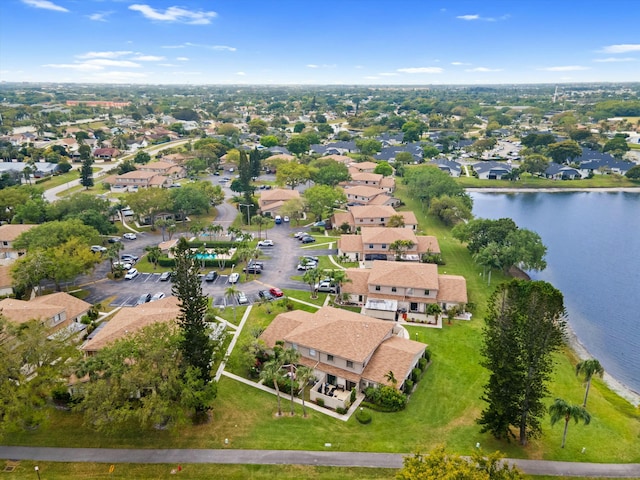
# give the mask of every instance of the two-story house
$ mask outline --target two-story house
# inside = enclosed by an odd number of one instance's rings
[[[343,284],[341,292],[348,296],[349,302],[363,306],[363,313],[379,319],[397,320],[400,313],[406,313],[409,317],[421,320],[427,320],[428,304],[438,304],[443,311],[453,307],[463,307],[467,302],[466,280],[463,276],[439,274],[437,265],[421,263],[377,261],[372,262],[371,269],[347,269],[346,273],[350,281]]]
[[[391,217],[397,216],[401,216],[405,228],[416,230],[418,223],[417,218],[413,212],[409,211],[398,212],[392,206],[386,205],[355,205],[349,207],[348,212],[336,212],[331,219],[331,223],[335,228],[339,228],[344,224],[349,224],[350,231],[354,232],[358,229],[364,227],[379,226],[384,227],[388,224]]]
[[[391,195],[395,190],[395,177],[385,177],[380,174],[365,172],[360,172],[357,168],[353,166],[349,168],[351,176],[351,180],[341,183],[344,188],[348,188],[358,186],[365,186],[378,188]]]
[[[403,330],[396,323],[387,322],[349,311],[326,306],[313,313],[298,310],[279,314],[260,336],[270,350],[280,341],[284,342],[284,348],[294,348],[300,355],[299,363],[314,369],[315,383],[310,393],[312,401],[322,399],[325,405],[332,408],[345,407],[352,388],[361,391],[370,386],[390,385],[387,375],[390,370],[398,381],[396,387],[400,388],[424,355],[426,344],[399,337],[398,333]]]
[[[120,175],[115,175],[105,178],[103,182],[109,185],[113,191],[134,191],[140,188],[149,188],[153,187],[160,188],[166,188],[172,185],[173,181],[171,177],[159,174],[153,171],[136,170]]]
[[[187,171],[185,167],[176,164],[171,162],[161,161],[156,161],[138,167],[138,171],[152,172],[157,173],[155,174],[166,176],[176,180],[187,177]]]
[[[59,292],[53,294],[36,297],[28,301],[19,300],[11,298],[7,298],[0,300],[0,310],[5,317],[11,322],[18,323],[24,323],[30,320],[39,320],[53,333],[71,327],[75,324],[79,327],[82,318],[91,309],[91,304],[88,303],[64,292]]]
[[[15,259],[24,253],[15,249],[13,246],[13,242],[23,233],[24,233],[37,225],[25,224],[6,224],[0,226],[0,258]]]
[[[412,229],[397,227],[367,227],[361,229],[360,235],[342,235],[337,243],[338,255],[348,257],[350,261],[364,261],[366,267],[370,267],[373,260],[395,260],[398,253],[402,261],[420,261],[423,254],[430,253],[436,254],[441,252],[436,236],[416,236]],[[390,247],[397,241],[407,242],[402,251],[394,250]]]
[[[347,198],[347,202],[349,206],[362,205],[383,205],[396,206],[400,205],[399,199],[390,196],[387,192],[387,190],[377,187],[361,185],[352,186],[346,185],[344,192]]]
[[[269,215],[274,216],[278,214],[279,210],[286,201],[293,199],[300,199],[300,194],[297,190],[285,189],[273,189],[271,190],[263,190],[258,201],[259,207],[263,215]]]

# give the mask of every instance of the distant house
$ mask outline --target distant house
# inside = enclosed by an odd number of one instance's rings
[[[13,171],[14,172],[22,173],[27,166],[31,169],[31,175],[35,178],[39,178],[51,176],[58,171],[59,165],[55,163],[45,162],[36,162],[32,163],[22,162],[0,162],[0,173]]]
[[[82,350],[88,355],[92,355],[112,343],[128,335],[132,334],[149,325],[161,322],[173,322],[180,315],[179,299],[173,296],[169,296],[160,300],[143,304],[133,307],[123,307],[99,330],[82,346]]]
[[[269,349],[273,349],[278,341],[282,341],[285,348],[294,348],[300,355],[299,364],[313,368],[315,380],[310,392],[312,401],[322,400],[325,406],[332,408],[344,408],[347,404],[351,390],[362,391],[367,388],[391,384],[387,374],[392,371],[397,382],[396,388],[402,388],[404,383],[425,353],[427,345],[399,336],[401,330],[397,324],[380,320],[356,313],[326,306],[313,313],[300,310],[278,314],[260,337]]]
[[[114,175],[106,178],[102,181],[110,186],[113,191],[134,191],[140,188],[152,188],[150,187],[165,188],[171,186],[173,182],[171,177],[159,174],[153,171],[137,170],[120,175]]]
[[[74,324],[80,324],[82,318],[91,309],[91,304],[63,292],[36,297],[28,301],[19,300],[10,298],[0,300],[0,310],[5,317],[11,322],[18,323],[24,323],[30,320],[39,320],[53,333],[72,326]]]
[[[391,261],[396,259],[395,253],[390,247],[395,241],[402,240],[411,242],[412,246],[401,255],[401,260],[419,262],[423,254],[429,253],[440,254],[440,249],[436,236],[416,236],[412,229],[383,227],[366,227],[361,229],[360,235],[342,235],[338,241],[337,246],[339,255],[348,257],[350,261],[364,261],[369,268],[374,260],[387,260]]]
[[[444,159],[435,159],[427,163],[436,167],[453,177],[460,177],[462,170],[462,165],[456,161]]]
[[[172,162],[160,161],[155,161],[138,167],[139,171],[153,172],[157,174],[172,178],[172,179],[176,180],[187,177],[187,171],[185,167],[176,164]]]
[[[474,164],[473,167],[478,176],[479,179],[490,179],[499,180],[511,173],[512,169],[511,165],[505,163],[494,161],[485,161]]]
[[[315,144],[310,146],[310,152],[322,155],[343,155],[347,153],[353,153],[360,152],[354,141],[336,141],[338,142],[333,142],[323,145]]]
[[[384,205],[368,205],[366,206],[350,206],[347,212],[337,212],[332,216],[331,223],[335,228],[339,228],[343,224],[348,224],[352,232],[361,227],[376,226],[386,227],[391,217],[398,215],[402,217],[404,222],[404,228],[408,228],[413,230],[417,229],[418,222],[415,214],[411,211],[398,212],[392,206]]]
[[[559,164],[552,162],[545,171],[544,174],[545,177],[550,179],[567,180],[581,179],[582,177],[580,171],[574,168],[564,165]]]
[[[297,190],[283,189],[273,189],[271,190],[263,190],[258,200],[259,208],[263,215],[274,216],[278,214],[279,210],[286,201],[300,198],[300,194]]]
[[[13,290],[13,281],[11,273],[11,265],[0,265],[0,296],[8,296],[14,293]]]
[[[344,192],[347,198],[347,203],[350,205],[383,205],[396,206],[400,205],[400,200],[389,195],[388,194],[386,189],[361,185],[345,188]]]
[[[372,263],[371,269],[346,269],[347,276],[351,281],[343,284],[342,293],[347,294],[350,302],[363,306],[363,313],[384,320],[397,320],[399,312],[404,311],[412,318],[426,321],[428,304],[438,304],[443,311],[451,307],[464,306],[467,302],[466,278],[455,275],[439,275],[436,264],[378,261]]]
[[[93,156],[97,159],[101,159],[107,161],[111,161],[115,157],[119,156],[122,153],[116,148],[111,147],[107,148],[99,148],[94,151]]]
[[[25,252],[16,250],[13,246],[13,242],[23,233],[36,226],[37,225],[19,224],[6,224],[0,226],[0,258],[16,259]]]
[[[619,160],[613,157],[609,156],[611,158],[599,158],[581,162],[579,165],[579,169],[583,177],[589,176],[591,174],[614,174],[625,175],[631,168],[635,166],[635,163],[629,161]]]

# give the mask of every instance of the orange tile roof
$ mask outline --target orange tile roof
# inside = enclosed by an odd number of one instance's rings
[[[12,286],[11,265],[0,265],[0,289],[11,287]]]
[[[361,235],[341,235],[337,242],[337,247],[339,251],[344,252],[362,252],[363,243]]]
[[[435,236],[417,236],[418,246],[418,253],[426,253],[428,252],[433,253],[441,253],[438,241]]]
[[[466,279],[462,276],[441,274],[439,277],[438,302],[468,303]]]
[[[93,352],[99,350],[130,333],[133,333],[149,325],[160,322],[174,322],[180,313],[179,306],[179,298],[172,296],[168,296],[163,299],[134,307],[124,307],[115,314],[96,335],[81,348],[87,352]]]
[[[358,195],[356,196],[371,197],[386,193],[385,191],[379,188],[365,185],[357,185],[355,186],[351,186],[344,189],[346,196]]]
[[[400,382],[409,376],[414,365],[415,360],[423,354],[427,346],[425,344],[396,336],[392,336],[381,344],[367,365],[361,378],[385,385],[392,385],[385,377],[389,371],[393,372],[395,378]]]
[[[402,211],[400,212],[396,212],[396,214],[400,214],[404,219],[405,223],[405,225],[418,225],[418,221],[416,216],[415,216],[414,212],[410,211]]]
[[[68,318],[74,318],[88,311],[92,305],[85,301],[77,298],[65,292],[58,292],[53,294],[37,297],[36,297],[29,302],[31,303],[45,305],[57,306],[59,305],[64,306]]]
[[[38,225],[30,224],[6,224],[0,226],[0,241],[4,241],[11,242],[15,240],[19,235],[31,229]]]
[[[352,214],[354,219],[356,220],[360,218],[385,218],[387,219],[393,215],[397,214],[394,208],[390,206],[377,206],[353,206],[349,207],[349,210]]]
[[[7,319],[16,323],[23,323],[33,319],[44,320],[52,318],[56,315],[65,312],[67,320],[74,318],[87,311],[91,308],[91,304],[70,295],[65,292],[60,292],[48,295],[36,297],[29,301],[20,300],[7,298],[0,301],[0,309]]]
[[[410,229],[398,227],[381,227],[370,226],[361,228],[362,244],[390,244],[397,240],[407,240],[412,242],[416,245],[418,245],[418,240],[414,232]]]
[[[368,269],[350,268],[345,271],[347,276],[350,281],[342,284],[341,291],[347,293],[363,294],[366,295],[368,291],[368,284],[369,276],[371,271]]]
[[[372,265],[371,272],[369,279],[369,284],[410,288],[414,288],[434,290],[439,290],[437,265],[405,262],[374,261]]]
[[[260,201],[264,203],[268,202],[279,201],[284,201],[296,198],[300,198],[300,194],[297,190],[283,189],[274,189],[270,190],[263,190],[260,196]]]
[[[342,224],[347,223],[351,226],[354,226],[354,222],[352,214],[349,212],[334,212],[332,220],[332,224],[335,228],[339,228]]]

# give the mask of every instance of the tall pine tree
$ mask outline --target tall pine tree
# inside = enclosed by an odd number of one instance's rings
[[[548,395],[547,384],[552,374],[554,365],[552,355],[563,345],[566,326],[565,312],[562,293],[546,282],[513,280],[497,287],[490,300],[484,333],[483,358],[482,365],[490,371],[489,381],[485,386],[483,399],[489,404],[477,422],[482,425],[482,432],[489,432],[499,439],[515,437],[512,427],[517,430],[520,444],[526,445],[529,438],[534,438],[541,433],[540,419],[545,415],[544,397]]]
[[[174,249],[175,265],[173,277],[172,293],[180,299],[180,314],[177,320],[183,335],[181,343],[181,349],[185,372],[195,372],[197,379],[201,381],[204,388],[208,388],[208,384],[211,380],[211,365],[213,361],[215,346],[209,335],[209,329],[205,320],[208,302],[206,296],[202,292],[202,284],[198,275],[199,271],[198,261],[191,252],[187,240],[182,236]],[[209,406],[202,404],[195,406],[197,412],[203,412]]]
[[[93,160],[90,158],[83,160],[80,172],[80,181],[81,185],[87,189],[94,186],[93,172],[92,168]]]

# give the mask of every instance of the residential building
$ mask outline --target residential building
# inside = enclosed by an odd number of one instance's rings
[[[293,199],[300,199],[300,194],[297,190],[285,189],[274,189],[270,190],[262,190],[258,201],[259,207],[263,215],[274,216],[278,214],[279,210],[286,201]]]
[[[484,161],[472,165],[479,178],[480,179],[495,179],[499,180],[511,173],[512,168],[511,165],[503,162],[493,161]]]
[[[408,228],[413,230],[417,229],[418,222],[414,213],[410,211],[397,212],[392,206],[384,205],[373,205],[357,206],[350,206],[347,212],[337,212],[332,216],[331,223],[335,228],[339,228],[344,224],[348,224],[352,233],[362,227],[379,226],[383,227],[387,225],[391,217],[396,216],[402,217],[404,224],[404,228]]]
[[[363,313],[378,318],[388,320],[397,320],[400,312],[406,312],[412,319],[427,320],[427,309],[429,304],[438,304],[443,311],[453,307],[463,307],[467,302],[466,280],[463,276],[439,274],[437,265],[433,264],[406,262],[392,262],[376,260],[372,262],[371,269],[347,269],[347,276],[351,281],[343,284],[341,291],[347,295],[350,303],[363,306]]]
[[[390,247],[396,241],[400,240],[409,242],[413,245],[406,249],[401,255],[401,260],[417,262],[421,260],[423,254],[431,253],[436,254],[441,252],[436,236],[416,236],[413,230],[400,227],[365,227],[361,229],[360,235],[342,235],[337,243],[338,255],[348,257],[350,261],[363,261],[368,268],[374,260],[387,260],[391,261],[396,259],[396,252],[392,251]]]
[[[0,258],[15,259],[24,253],[24,252],[16,250],[13,246],[13,242],[23,233],[36,226],[37,225],[19,224],[6,224],[0,226]]]
[[[138,167],[138,171],[153,172],[157,174],[172,178],[174,180],[176,180],[187,177],[187,171],[185,167],[176,164],[172,162],[160,161],[156,161]]]
[[[162,187],[167,188],[173,184],[172,177],[161,175],[153,171],[136,170],[120,175],[115,175],[105,178],[103,182],[110,185],[113,191],[134,191],[139,188]]]
[[[345,187],[344,192],[347,198],[348,205],[383,205],[396,206],[400,205],[400,200],[389,195],[385,189],[370,186],[358,185],[357,186]]]
[[[346,407],[351,389],[362,391],[369,386],[390,385],[387,373],[393,372],[398,388],[402,388],[405,381],[424,356],[427,345],[399,336],[405,330],[395,323],[383,321],[353,312],[326,306],[313,313],[300,310],[279,314],[259,337],[272,350],[278,341],[282,341],[286,349],[293,348],[301,355],[298,363],[314,369],[315,383],[310,393],[312,401],[322,399],[325,406],[333,408]]]
[[[101,159],[107,161],[111,161],[115,157],[119,156],[122,153],[117,148],[110,147],[106,148],[98,148],[93,152],[93,156],[97,159]]]

